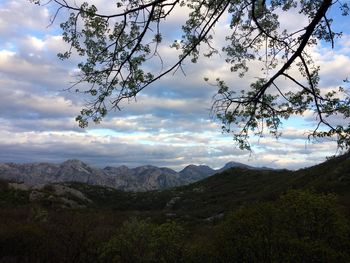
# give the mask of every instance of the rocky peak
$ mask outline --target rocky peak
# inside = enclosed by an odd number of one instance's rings
[[[206,173],[210,173],[214,171],[216,171],[208,166],[204,165],[194,165],[192,164],[187,166],[180,172],[189,171],[201,171]]]
[[[91,173],[92,170],[88,165],[81,161],[76,159],[72,159],[64,162],[60,165],[61,172],[63,172],[65,170],[70,170],[72,169],[78,172],[85,173]]]
[[[180,178],[186,183],[190,183],[201,180],[205,178],[214,174],[215,172],[216,171],[208,166],[202,165],[188,165],[181,171],[180,172]]]

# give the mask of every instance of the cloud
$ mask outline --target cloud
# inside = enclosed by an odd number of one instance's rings
[[[18,1],[10,0],[8,1],[2,1],[0,4],[0,35],[12,36],[17,37],[27,33],[25,29],[37,30],[42,31],[45,26],[48,22],[50,16],[48,8],[38,8],[32,4],[29,3],[29,1]],[[25,28],[21,26],[25,24]]]
[[[79,108],[73,105],[72,101],[68,100],[54,92],[50,93],[42,91],[43,94],[37,93],[29,90],[32,88],[25,83],[4,80],[0,80],[1,90],[0,116],[8,118],[31,118],[31,116],[35,118],[43,118],[47,117],[56,118],[69,116],[70,117],[74,116],[74,112],[79,110]],[[16,89],[16,84],[21,86],[22,89]],[[28,87],[29,91],[24,90]]]
[[[254,149],[253,154],[237,149],[230,135],[221,134],[220,125],[211,119],[210,112],[211,100],[216,91],[216,87],[212,85],[217,77],[224,79],[232,88],[239,90],[249,85],[249,81],[259,72],[259,65],[252,65],[245,78],[239,78],[230,71],[230,65],[224,62],[225,54],[221,54],[208,59],[201,57],[199,63],[195,64],[186,61],[183,68],[186,76],[180,71],[166,76],[139,95],[136,101],[124,102],[122,111],[111,111],[107,118],[99,125],[92,124],[88,129],[79,129],[74,119],[84,105],[88,97],[64,90],[71,86],[76,71],[76,65],[81,59],[75,53],[70,61],[61,61],[57,59],[57,53],[67,50],[68,46],[62,40],[57,24],[66,18],[67,12],[60,13],[55,24],[48,27],[55,8],[50,6],[37,7],[26,1],[1,1],[0,6],[0,92],[0,162],[35,162],[42,161],[59,162],[71,158],[77,158],[96,166],[117,165],[125,164],[132,167],[147,164],[170,167],[178,170],[191,163],[209,165],[215,168],[219,168],[229,161],[236,161],[255,166],[266,166],[278,168],[298,168],[324,161],[324,156],[334,154],[334,144],[329,142],[318,144],[305,143],[304,129],[312,122],[310,115],[300,121],[287,122],[282,139],[276,140],[268,136],[264,138],[253,138]],[[315,49],[314,53],[321,65],[322,87],[332,87],[336,81],[349,74],[348,63],[349,38],[346,34],[341,40],[339,50],[331,51],[327,48]],[[181,37],[179,29],[186,16],[183,9],[175,9],[176,15],[169,18],[163,27],[165,43],[160,49],[165,66],[171,65],[178,57],[178,52],[168,47],[174,39]],[[214,45],[225,46],[225,35],[228,31],[227,16],[216,25]],[[94,2],[101,12],[108,13],[115,11],[115,1],[98,0]],[[160,58],[156,58],[145,65],[149,70],[160,70]],[[291,27],[291,20],[284,20],[286,27]],[[204,77],[210,77],[209,84],[204,81]]]

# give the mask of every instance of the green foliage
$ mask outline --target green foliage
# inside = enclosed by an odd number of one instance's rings
[[[124,224],[121,228],[117,235],[113,237],[107,244],[103,250],[102,258],[106,262],[145,262],[149,262],[149,247],[151,240],[152,231],[154,226],[144,221],[137,221],[136,219],[132,219],[131,221]]]
[[[4,191],[8,189],[9,185],[8,187],[8,182],[4,180],[0,179],[0,191]]]
[[[333,261],[346,262],[349,257],[349,245],[350,231],[348,222],[338,209],[336,196],[332,194],[322,195],[317,195],[307,191],[298,191],[292,191],[281,197],[276,206],[280,209],[280,219],[283,225],[283,229],[279,230],[284,244],[281,250],[293,261],[316,262],[328,262]],[[295,250],[299,253],[296,256]]]
[[[35,225],[28,224],[22,225],[17,225],[12,223],[12,224],[5,226],[0,224],[0,262],[34,262],[42,252],[41,250],[44,248],[43,243],[44,231],[39,227]]]
[[[283,195],[277,202],[269,203],[259,203],[242,207],[230,215],[220,227],[217,243],[219,262],[268,262],[347,262],[349,256],[349,242],[350,234],[348,222],[338,209],[335,195],[318,195],[308,191],[295,190]]]
[[[181,226],[174,222],[167,222],[158,226],[143,220],[138,220],[134,218],[123,224],[123,225],[115,236],[110,239],[105,247],[103,248],[102,257],[103,262],[123,262],[127,263],[148,262],[165,262],[173,263],[183,262],[184,246],[184,230]]]
[[[184,262],[183,259],[186,251],[185,242],[186,234],[185,230],[182,226],[177,223],[173,221],[169,221],[162,224],[155,228],[153,234],[153,241],[151,245],[151,248],[153,256],[153,262],[168,263],[175,263]]]
[[[0,187],[0,207],[3,206],[17,206],[24,205],[28,203],[29,195],[27,191],[19,190],[17,190],[9,188],[7,184],[6,185],[2,183]]]

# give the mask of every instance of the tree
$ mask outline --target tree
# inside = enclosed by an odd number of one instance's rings
[[[117,234],[110,239],[103,248],[101,254],[101,258],[102,262],[121,262],[125,263],[142,262],[146,263],[161,262],[177,263],[184,262],[183,260],[185,249],[185,232],[184,228],[175,222],[167,222],[160,225],[156,225],[143,220],[132,218],[127,221],[122,225]]]
[[[251,204],[241,207],[228,216],[218,229],[218,236],[215,245],[217,249],[216,262],[347,262],[349,255],[349,225],[347,219],[338,207],[336,196],[332,194],[316,194],[309,191],[291,190],[274,202],[270,202]]]
[[[320,67],[313,61],[310,50],[322,42],[334,46],[337,39],[343,34],[332,29],[333,19],[329,11],[339,20],[340,15],[347,16],[349,12],[348,1],[333,0],[273,0],[269,1],[261,0],[226,1],[208,0],[124,0],[116,1],[115,14],[101,14],[96,6],[85,3],[80,5],[72,4],[67,0],[49,0],[50,4],[56,5],[56,11],[52,23],[63,8],[71,12],[69,19],[61,25],[64,40],[71,45],[67,52],[58,55],[62,59],[68,59],[75,50],[84,60],[79,64],[80,74],[75,85],[88,82],[88,88],[76,91],[91,95],[91,100],[76,118],[81,127],[86,127],[90,118],[98,124],[110,109],[118,109],[121,102],[135,97],[141,91],[167,74],[180,69],[187,58],[196,63],[202,54],[199,47],[206,47],[203,55],[209,58],[219,52],[218,47],[212,46],[213,34],[217,22],[228,14],[230,18],[230,30],[226,38],[228,44],[220,50],[225,53],[227,63],[231,64],[232,73],[244,77],[252,63],[260,63],[262,68],[248,86],[239,91],[232,84],[218,78],[214,81],[219,90],[213,99],[212,114],[223,123],[222,129],[226,132],[231,133],[242,149],[250,149],[249,138],[251,134],[261,136],[267,132],[276,137],[281,136],[281,121],[292,116],[312,112],[316,114],[317,123],[309,138],[328,137],[335,137],[340,148],[350,147],[350,125],[330,121],[330,117],[337,115],[347,119],[350,115],[350,100],[345,87],[338,87],[324,92],[319,86],[320,78],[319,73]],[[175,8],[190,10],[186,23],[182,27],[182,38],[173,42],[172,47],[180,52],[178,60],[172,65],[158,73],[147,71],[147,63],[158,57],[163,65],[159,47],[164,43],[162,36],[161,26],[167,18],[173,15]],[[280,16],[298,12],[307,18],[308,23],[300,28],[289,30],[280,27]],[[29,0],[39,4],[41,0]],[[283,86],[288,86],[287,92]]]

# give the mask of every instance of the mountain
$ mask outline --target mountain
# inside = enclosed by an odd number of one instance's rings
[[[160,168],[153,166],[148,165],[142,166],[136,168],[130,169],[125,166],[114,168],[108,167],[103,169],[108,175],[115,179],[114,188],[120,189],[126,191],[145,191],[161,189],[178,186],[182,184],[180,183],[178,173],[173,170],[166,168]]]
[[[184,183],[185,184],[193,183],[194,182],[199,181],[212,175],[216,173],[217,171],[213,169],[208,166],[202,165],[196,166],[198,165],[189,165],[179,172],[180,178]]]
[[[68,160],[59,165],[47,163],[40,163],[18,164],[14,163],[0,164],[0,176],[1,178],[17,182],[23,182],[29,185],[36,185],[45,184],[49,182],[60,182],[73,181],[85,183],[93,185],[101,185],[108,186],[114,181],[99,169],[95,169],[90,167],[86,164],[78,160]]]
[[[223,168],[216,170],[204,165],[189,165],[179,172],[173,170],[168,168],[160,168],[155,166],[147,165],[134,168],[129,168],[126,166],[114,167],[108,166],[102,169],[94,168],[79,160],[68,160],[60,164],[40,163],[19,164],[13,163],[6,163],[0,164],[0,178],[16,182],[21,182],[32,186],[50,183],[73,182],[85,183],[91,185],[96,185],[110,187],[120,190],[127,191],[144,191],[164,189],[188,184],[202,180],[217,173],[233,167],[238,167],[248,169],[259,169],[247,165],[235,162],[227,163]]]
[[[258,168],[257,168],[244,164],[237,162],[232,161],[227,163],[222,168],[217,171],[218,172],[222,172],[228,169],[235,168],[252,169],[260,169]]]

